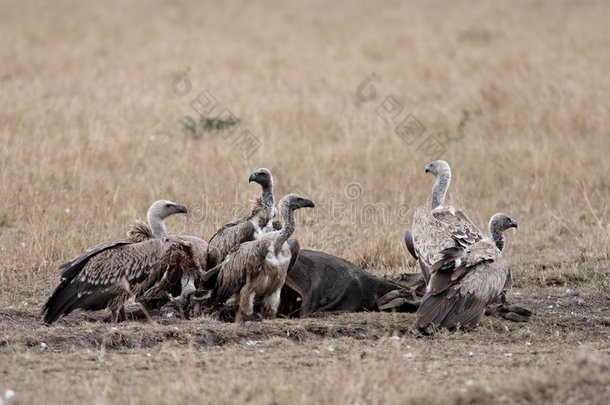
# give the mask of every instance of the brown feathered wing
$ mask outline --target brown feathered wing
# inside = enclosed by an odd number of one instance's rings
[[[508,264],[500,258],[500,252],[491,239],[486,238],[466,248],[460,247],[453,247],[445,249],[440,253],[441,259],[430,268],[431,276],[426,293],[417,312],[417,327],[423,330],[427,330],[431,327],[438,327],[455,328],[458,324],[467,327],[471,327],[476,325],[483,315],[487,306],[497,298],[504,288],[509,272]]]
[[[451,207],[442,207],[431,211],[423,207],[418,207],[414,215],[412,234],[413,234],[413,247],[425,279],[428,281],[430,277],[430,267],[439,260],[441,259],[440,252],[444,249],[458,246],[467,247],[483,239],[484,235],[478,227],[461,211],[456,211]]]
[[[245,218],[237,221],[227,224],[220,228],[216,233],[209,241],[209,246],[218,250],[220,260],[223,260],[232,250],[234,248],[245,242],[252,241],[255,239],[255,233],[256,229],[253,223]]]
[[[43,307],[43,319],[45,323],[49,324],[77,309],[90,310],[99,310],[107,307],[111,301],[118,299],[122,295],[126,297],[140,295],[162,278],[163,274],[170,266],[172,254],[185,248],[185,244],[177,242],[165,242],[158,239],[152,239],[137,243],[121,241],[98,245],[80,255],[75,259],[62,265],[62,278],[58,286]]]
[[[216,288],[213,295],[215,301],[219,302],[223,302],[240,292],[242,286],[246,283],[249,271],[255,274],[263,265],[270,246],[272,242],[270,239],[264,238],[265,239],[251,241],[243,243],[236,247],[226,257],[223,262],[214,269],[210,270],[211,274],[217,271],[218,275],[216,283]]]

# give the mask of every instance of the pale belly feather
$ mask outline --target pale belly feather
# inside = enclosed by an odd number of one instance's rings
[[[287,243],[284,244],[277,255],[275,253],[272,247],[270,247],[265,259],[264,264],[255,282],[255,291],[259,294],[264,294],[271,293],[282,287],[284,283],[291,258],[291,252]]]

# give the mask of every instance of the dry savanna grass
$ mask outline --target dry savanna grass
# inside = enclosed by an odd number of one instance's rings
[[[607,1],[475,1],[460,5],[451,1],[257,2],[61,2],[0,1],[0,397],[9,389],[16,393],[11,402],[128,403],[210,402],[443,403],[606,403],[610,397],[609,363],[610,161],[610,44],[607,27],[610,5]],[[410,222],[414,207],[427,204],[433,177],[422,172],[425,162],[440,155],[452,164],[454,176],[448,199],[483,227],[493,212],[504,211],[519,220],[519,230],[509,233],[506,256],[513,264],[515,286],[508,299],[533,308],[537,314],[528,325],[487,318],[477,330],[422,338],[413,332],[411,314],[351,314],[312,319],[249,323],[239,330],[210,319],[107,325],[95,317],[74,314],[49,329],[38,324],[38,310],[57,281],[57,265],[92,244],[121,237],[134,219],[142,216],[153,199],[167,198],[190,206],[190,217],[173,217],[167,222],[171,232],[210,236],[219,226],[243,212],[258,190],[246,180],[252,170],[265,165],[275,173],[277,197],[294,190],[315,200],[318,208],[299,213],[296,236],[303,247],[318,249],[349,259],[380,275],[417,270],[401,244],[403,230]],[[411,114],[409,131],[398,125]],[[202,119],[192,106],[209,112]]]

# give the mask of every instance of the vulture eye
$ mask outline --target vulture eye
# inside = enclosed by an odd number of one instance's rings
[[[166,208],[170,208],[171,206],[171,204],[166,204]]]

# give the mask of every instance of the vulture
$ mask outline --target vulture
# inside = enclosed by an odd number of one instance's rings
[[[498,299],[505,288],[509,288],[512,282],[508,263],[500,257],[505,246],[504,231],[512,227],[517,228],[517,222],[505,214],[499,213],[493,216],[488,224],[491,237],[486,237],[466,247],[457,245],[443,249],[439,253],[440,259],[430,267],[430,279],[418,310],[416,324],[418,329],[429,334],[439,327],[451,329],[459,326],[469,328],[476,326],[484,314],[487,306]]]
[[[155,285],[174,282],[173,277],[188,273],[199,266],[192,243],[180,240],[168,240],[164,219],[171,215],[188,212],[186,207],[166,200],[153,202],[147,213],[147,229],[143,228],[144,223],[137,223],[125,239],[100,244],[88,249],[72,260],[59,266],[62,272],[59,284],[43,306],[42,313],[44,323],[50,325],[61,317],[75,310],[98,310],[109,308],[112,314],[111,319],[114,323],[125,319],[124,304],[131,296],[138,298]],[[168,274],[170,269],[179,269],[177,273]],[[150,233],[149,235],[141,232],[143,230]]]
[[[448,163],[442,159],[426,164],[425,172],[435,175],[436,179],[432,189],[431,210],[419,206],[414,213],[413,229],[406,229],[404,237],[405,243],[409,252],[419,263],[423,276],[427,283],[430,278],[430,267],[440,259],[440,250],[451,247],[466,247],[483,239],[485,234],[461,211],[457,211],[453,206],[444,206],[445,198],[451,179],[451,171]]]
[[[217,272],[216,288],[213,292],[213,298],[215,302],[233,303],[238,300],[239,305],[235,321],[240,324],[245,317],[252,318],[255,300],[260,299],[263,317],[270,319],[275,318],[280,301],[280,293],[284,285],[288,269],[296,261],[299,251],[299,243],[295,240],[288,240],[295,229],[294,210],[306,207],[315,207],[314,203],[310,200],[295,194],[288,194],[279,202],[279,211],[283,224],[282,229],[260,235],[254,240],[245,242],[234,248],[217,268],[210,270],[209,273]]]
[[[174,296],[180,296],[184,300],[190,299],[191,294],[196,291],[196,283],[204,271],[214,267],[220,262],[220,252],[214,247],[210,247],[206,241],[200,238],[189,235],[166,235],[165,240],[172,242],[185,242],[191,245],[193,256],[193,260],[197,262],[196,267],[201,269],[202,273],[190,271],[182,275],[175,273],[180,278],[168,287],[168,291]],[[149,224],[143,221],[137,220],[128,233],[128,237],[139,242],[152,239],[154,238],[153,232]],[[152,291],[146,296],[151,299],[157,301],[161,298],[162,299],[153,306],[157,306],[161,301],[165,302],[168,298],[165,291],[158,291],[163,297],[153,296]],[[184,306],[189,304],[186,302],[182,302]]]
[[[261,186],[262,190],[261,197],[256,200],[248,216],[239,220],[229,223],[220,228],[216,233],[209,241],[210,249],[217,249],[219,262],[225,258],[232,249],[244,242],[252,241],[259,235],[276,230],[280,229],[280,224],[272,219],[276,214],[276,210],[274,206],[273,187],[273,179],[270,171],[264,167],[254,172],[249,176],[249,182],[256,182]]]

